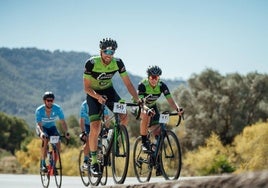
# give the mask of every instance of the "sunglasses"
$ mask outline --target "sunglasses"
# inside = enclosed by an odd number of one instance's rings
[[[155,75],[151,75],[149,78],[152,80],[158,80],[159,78],[159,76]]]
[[[110,49],[106,49],[102,51],[104,52],[103,53],[107,55],[114,55],[115,51]]]
[[[55,100],[49,99],[45,100],[48,102],[53,102]]]

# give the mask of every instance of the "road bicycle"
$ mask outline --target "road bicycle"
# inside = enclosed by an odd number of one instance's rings
[[[177,111],[172,113],[167,111],[160,114],[159,124],[152,129],[148,131],[147,137],[150,142],[150,149],[147,153],[142,150],[142,139],[140,135],[135,141],[133,151],[133,158],[134,172],[139,182],[143,183],[145,182],[149,182],[152,175],[153,169],[160,169],[160,172],[166,180],[175,180],[179,178],[180,173],[182,164],[181,157],[181,150],[179,140],[175,133],[167,128],[167,124],[170,116],[178,116]],[[152,133],[160,128],[160,134],[156,140]],[[181,123],[181,119],[184,116],[179,116],[178,121],[176,125],[177,127]]]
[[[133,106],[137,107],[138,105],[136,103],[118,102],[113,102],[113,112],[111,116],[110,116],[108,120],[104,120],[103,115],[104,105],[102,105],[102,109],[100,113],[102,120],[103,125],[109,121],[114,120],[114,124],[112,129],[110,129],[108,135],[107,139],[107,143],[105,143],[103,138],[99,136],[99,141],[97,155],[98,161],[102,174],[101,176],[94,176],[90,173],[90,169],[87,172],[89,180],[89,184],[96,186],[100,183],[102,185],[106,185],[108,176],[108,172],[107,167],[111,165],[113,179],[116,184],[123,184],[126,178],[129,164],[129,156],[130,150],[129,137],[126,125],[122,125],[120,121],[119,114],[127,114],[127,106]],[[136,119],[139,115],[138,113]],[[90,166],[90,159],[89,164]],[[137,111],[140,112],[140,110]]]
[[[48,145],[46,154],[45,159],[47,166],[47,171],[45,172],[41,170],[41,159],[40,162],[40,171],[41,181],[44,188],[45,188],[49,187],[50,179],[51,176],[54,176],[56,185],[59,188],[61,187],[62,181],[62,165],[61,161],[60,152],[57,147],[57,145],[60,141],[60,139],[64,137],[65,139],[65,136],[50,136],[46,139],[49,139],[49,143]],[[44,144],[44,141],[42,141],[42,148]]]
[[[81,149],[79,153],[78,163],[79,171],[80,176],[82,181],[85,186],[89,186],[90,184],[90,180],[93,182],[94,185],[95,180],[94,182],[93,177],[91,179],[89,179],[89,169],[87,169],[83,167],[84,161],[84,149],[88,140],[84,140]],[[103,145],[105,141],[107,138],[107,134],[104,133],[104,130],[107,131],[104,129],[105,125],[103,120],[102,123],[102,131],[99,135],[98,140],[98,157],[103,155],[103,151],[100,150],[106,148],[102,148],[106,145]],[[107,181],[107,176],[108,175],[104,176],[103,177],[100,181],[101,185],[106,185]],[[106,168],[103,169],[103,174],[106,174],[107,172],[107,165]],[[90,160],[88,163],[88,168],[90,164]],[[104,141],[101,141],[102,140]]]

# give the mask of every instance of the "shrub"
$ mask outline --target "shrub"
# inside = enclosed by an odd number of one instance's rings
[[[221,142],[218,136],[214,133],[212,133],[210,137],[206,140],[206,145],[198,148],[197,150],[190,152],[186,153],[183,159],[183,171],[184,171],[189,175],[204,175],[217,174],[233,172],[234,168],[229,157],[229,154],[228,147],[224,147]]]
[[[248,171],[254,171],[268,169],[268,141],[267,137],[268,133],[268,123],[259,123],[254,125],[246,127],[243,131],[242,134],[239,135],[235,138],[234,143],[235,151],[237,155],[236,161],[238,168],[236,172],[238,173]]]

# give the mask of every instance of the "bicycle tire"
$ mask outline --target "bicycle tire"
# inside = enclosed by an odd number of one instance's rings
[[[152,171],[152,167],[150,163],[150,154],[146,153],[142,151],[142,139],[140,135],[135,141],[133,151],[133,162],[134,172],[137,179],[140,183],[142,183],[149,182],[151,177]]]
[[[53,166],[53,171],[52,171],[55,178],[55,182],[58,188],[60,188],[62,183],[62,166],[60,153],[57,147],[56,146],[52,152]]]
[[[42,172],[41,169],[42,165],[41,167],[41,159],[40,162],[40,174],[41,180],[43,187],[44,188],[48,188],[49,186],[50,180],[50,176],[49,172]],[[47,158],[49,157],[46,157],[46,164],[48,164],[48,159]]]
[[[161,149],[160,164],[162,172],[163,177],[167,180],[176,180],[179,178],[182,165],[181,156],[181,150],[180,146],[179,141],[175,133],[169,130],[166,130],[166,134],[165,134]]]
[[[102,176],[100,182],[101,185],[103,186],[107,184],[108,176],[108,172],[107,165],[104,165],[104,158],[102,157],[101,165],[102,171]],[[102,145],[103,153],[106,153],[106,149],[105,145]]]
[[[129,139],[127,128],[123,125],[119,125],[117,131],[118,135],[117,136],[117,140],[112,144],[114,144],[112,150],[112,162],[111,160],[112,167],[112,171],[114,182],[117,184],[123,184],[126,178],[129,164]],[[115,134],[116,133],[112,134],[115,135]]]
[[[83,183],[86,187],[89,186],[90,182],[89,181],[88,173],[88,169],[83,169],[82,164],[83,166],[84,160],[84,149],[81,149],[79,154],[78,163],[79,172],[81,179]],[[89,169],[89,165],[88,163],[88,167]]]
[[[88,175],[89,181],[92,186],[98,186],[102,178],[102,175],[98,176],[95,176],[90,173],[90,169],[89,168],[88,170]],[[98,158],[97,156],[98,160],[99,167],[101,170],[102,166],[101,162],[103,159],[102,148],[98,146],[97,153],[98,151]],[[90,164],[89,167],[90,168]]]

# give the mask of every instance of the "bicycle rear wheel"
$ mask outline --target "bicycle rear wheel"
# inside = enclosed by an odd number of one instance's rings
[[[53,166],[53,167],[52,171],[55,178],[55,182],[58,188],[60,188],[62,183],[62,167],[60,153],[57,147],[56,146],[52,152]]]
[[[80,176],[82,181],[85,186],[89,186],[90,182],[89,183],[88,172],[89,165],[88,163],[88,168],[86,169],[83,168],[84,158],[84,151],[85,150],[81,149],[79,155],[78,164]]]
[[[41,160],[40,162],[40,171],[41,181],[44,188],[48,188],[49,186],[50,180],[50,176],[49,172],[42,172],[41,169],[42,165],[41,167]],[[46,159],[46,164],[48,164],[48,159]],[[46,158],[48,158],[47,156]]]
[[[114,141],[112,151],[112,162],[111,160],[112,166],[112,171],[114,182],[117,184],[123,184],[127,175],[128,168],[129,162],[129,138],[127,130],[125,126],[123,125],[119,125],[118,129],[113,133],[116,134],[117,132],[117,139],[118,140]]]
[[[140,183],[142,183],[149,182],[152,172],[152,168],[150,164],[150,154],[146,153],[142,151],[142,139],[140,135],[136,140],[134,144],[133,153],[133,161],[134,171],[135,175]]]
[[[177,180],[179,177],[182,165],[181,156],[181,150],[178,138],[177,137],[173,131],[167,130],[164,138],[163,143],[161,150],[160,165],[162,170],[162,174],[166,180]]]

